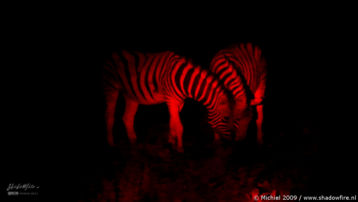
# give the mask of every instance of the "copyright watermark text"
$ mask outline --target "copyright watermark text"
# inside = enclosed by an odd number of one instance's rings
[[[318,195],[314,196],[296,195],[269,195],[271,194],[266,195],[262,194],[263,195],[257,195],[253,197],[254,201],[282,201],[280,200],[287,201],[356,201],[357,199],[357,195],[349,195],[351,196],[345,195]]]

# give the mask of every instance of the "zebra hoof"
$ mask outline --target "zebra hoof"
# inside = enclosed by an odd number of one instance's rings
[[[137,140],[136,138],[130,138],[129,140],[132,145],[136,144]]]
[[[240,142],[245,140],[246,136],[244,135],[236,135],[234,139],[236,143],[237,142]]]
[[[171,145],[175,145],[176,143],[174,136],[169,136],[168,141]]]
[[[183,147],[178,147],[177,150],[178,153],[184,153],[184,151]]]
[[[218,140],[214,140],[213,143],[213,147],[216,148],[220,147],[222,144],[221,140],[220,139]]]
[[[109,147],[113,148],[114,147],[117,145],[113,142],[108,142]]]

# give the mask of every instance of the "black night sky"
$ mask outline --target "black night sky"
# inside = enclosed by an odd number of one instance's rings
[[[125,12],[122,8],[115,12],[108,12],[110,16],[101,18],[80,16],[76,19],[63,21],[59,18],[48,23],[32,24],[33,20],[22,19],[20,29],[16,34],[8,38],[11,68],[6,79],[5,99],[10,107],[5,107],[7,136],[4,149],[5,159],[2,164],[7,168],[1,192],[5,190],[9,183],[26,183],[41,184],[40,198],[52,192],[59,196],[66,196],[79,200],[91,195],[89,189],[92,180],[112,169],[110,162],[116,158],[120,163],[127,153],[108,149],[105,141],[103,116],[104,104],[100,83],[100,69],[104,60],[113,50],[124,49],[151,52],[170,50],[187,57],[206,68],[215,53],[231,44],[251,42],[261,48],[268,63],[268,79],[265,106],[264,131],[266,135],[264,149],[260,150],[249,140],[246,145],[238,145],[230,158],[237,162],[244,162],[267,155],[277,163],[278,169],[298,165],[309,170],[302,176],[309,176],[303,187],[296,189],[302,193],[317,193],[356,194],[354,189],[355,177],[354,130],[351,130],[354,116],[352,94],[351,64],[347,65],[349,54],[346,45],[350,44],[344,22],[348,22],[331,13],[323,12],[316,16],[317,10],[270,12],[253,11],[248,15],[232,12],[209,12],[204,15],[197,12],[156,12]],[[210,138],[202,136],[209,127],[200,128],[195,122],[205,116],[205,111],[199,104],[189,101],[184,106],[181,116],[184,126],[184,145],[188,144],[186,158],[204,158],[206,146]],[[165,105],[140,107],[136,119],[136,128],[141,144],[152,143],[157,138],[140,136],[150,129],[167,123],[168,116]],[[127,141],[124,135],[117,141]],[[124,130],[119,123],[118,131]]]

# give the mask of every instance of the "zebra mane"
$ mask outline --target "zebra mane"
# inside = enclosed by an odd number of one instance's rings
[[[232,68],[232,71],[235,71],[238,76],[236,79],[238,81],[242,84],[245,90],[245,95],[249,98],[253,97],[253,95],[250,91],[250,87],[248,86],[245,78],[237,68]],[[236,65],[226,56],[224,56],[226,60],[234,66]],[[233,93],[230,90],[231,94]]]
[[[223,81],[219,79],[218,75],[215,74],[210,71],[207,72],[214,77],[217,81],[218,82],[218,86],[222,89],[223,94],[227,97],[229,102],[230,110],[233,111],[235,107],[235,98],[232,91],[231,91],[227,88],[225,86]]]

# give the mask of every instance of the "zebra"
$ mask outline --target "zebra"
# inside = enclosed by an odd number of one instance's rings
[[[255,47],[250,43],[245,44],[239,44],[233,45],[225,49],[219,51],[212,59],[210,65],[210,70],[217,75],[224,85],[232,94],[236,102],[236,106],[234,110],[234,124],[236,131],[235,139],[236,141],[244,139],[246,136],[248,126],[253,116],[253,114],[250,106],[256,107],[257,115],[256,123],[257,131],[257,144],[263,144],[263,132],[262,128],[263,118],[263,103],[266,86],[266,78],[267,72],[266,65],[266,61],[262,55],[262,52],[260,48],[256,46]]]
[[[126,129],[127,135],[131,143],[136,143],[136,134],[133,127],[135,115],[139,104],[150,105],[162,103],[166,103],[168,107],[170,116],[169,125],[170,131],[168,140],[179,152],[183,152],[183,144],[182,140],[183,128],[180,118],[179,113],[182,109],[185,99],[190,98],[201,103],[207,108],[209,123],[213,128],[216,135],[231,135],[232,121],[232,110],[234,107],[234,101],[231,95],[220,83],[213,73],[208,70],[192,63],[192,61],[185,58],[170,51],[155,53],[144,53],[132,51],[121,50],[113,53],[111,57],[105,62],[103,74],[103,86],[106,105],[105,110],[105,116],[108,145],[114,146],[113,136],[114,114],[118,96],[121,92],[124,96],[125,104],[124,114],[122,118]]]

